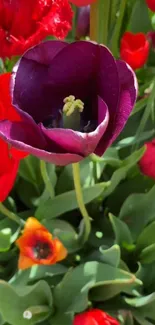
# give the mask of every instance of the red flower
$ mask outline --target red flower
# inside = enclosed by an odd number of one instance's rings
[[[69,0],[71,3],[75,5],[80,7],[81,6],[85,6],[93,3],[97,1],[98,0]]]
[[[143,174],[153,179],[155,179],[155,139],[150,142],[146,143],[145,142],[146,148],[146,150],[142,158],[140,159],[139,164],[140,169]]]
[[[87,311],[81,314],[76,315],[74,319],[73,325],[119,325],[119,322],[115,319],[106,313],[98,309],[93,309],[88,311]]]
[[[4,201],[8,195],[14,184],[18,169],[19,163],[19,159],[23,158],[26,154],[15,149],[11,148],[9,148],[7,143],[0,139],[0,151],[1,155],[0,164],[0,202]],[[12,121],[19,121],[20,117],[15,110],[11,104],[11,100],[9,91],[10,77],[10,73],[8,73],[0,75],[0,120],[7,119],[8,119]]]
[[[20,255],[18,265],[18,269],[25,269],[37,264],[48,265],[54,264],[59,261],[63,259],[67,256],[67,250],[63,245],[57,238],[53,239],[51,233],[49,233],[47,229],[38,221],[34,218],[30,217],[26,222],[24,230],[22,235],[16,242],[20,250]]]
[[[151,11],[155,12],[155,0],[146,0],[147,5],[148,7]]]
[[[72,17],[72,13],[71,8],[67,0],[4,0],[0,0],[0,57],[10,57],[13,55],[20,55],[29,48],[35,45],[49,35],[53,35],[59,38],[64,38],[67,34],[71,27]]]
[[[125,32],[121,40],[120,50],[120,54],[121,58],[129,64],[134,70],[137,69],[141,68],[146,62],[148,58],[150,45],[145,34],[141,33],[134,34],[130,32]]]

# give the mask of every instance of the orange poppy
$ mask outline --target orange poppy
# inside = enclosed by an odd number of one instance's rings
[[[51,233],[36,219],[30,216],[26,222],[22,236],[16,241],[16,243],[20,250],[20,254],[18,264],[18,269],[25,269],[37,264],[48,265],[54,264],[59,261],[64,259],[67,255],[67,251],[60,240],[56,238],[53,238]]]

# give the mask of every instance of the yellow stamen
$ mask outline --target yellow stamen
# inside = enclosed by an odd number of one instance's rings
[[[75,110],[76,109],[78,109],[80,113],[83,112],[84,107],[84,103],[79,99],[75,99],[75,96],[71,95],[67,97],[62,101],[64,102],[63,111],[66,115],[66,116],[70,116]]]

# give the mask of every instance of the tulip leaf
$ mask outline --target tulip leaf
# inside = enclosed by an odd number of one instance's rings
[[[135,33],[141,32],[146,33],[151,30],[152,30],[151,20],[150,20],[147,6],[145,0],[137,0],[136,2],[135,0],[135,5],[134,5],[130,20],[129,25],[129,30]]]
[[[22,178],[28,182],[32,183],[37,189],[38,185],[40,187],[43,183],[40,171],[40,164],[39,159],[31,155],[30,155],[24,159],[22,159],[20,163],[19,174]]]
[[[11,233],[12,233],[10,228],[6,228],[0,231],[0,252],[3,252],[8,251],[11,245]]]
[[[104,191],[102,196],[104,200],[107,197],[113,192],[120,182],[126,178],[129,171],[140,159],[143,155],[146,149],[145,146],[144,146],[130,155],[128,158],[123,161],[121,167],[119,168],[114,172],[110,181],[110,186]]]
[[[127,304],[134,307],[144,307],[144,306],[149,304],[153,302],[155,302],[155,293],[153,293],[147,296],[142,297],[130,298],[124,298]]]
[[[155,219],[155,199],[154,201],[155,193],[155,184],[148,193],[144,194],[133,194],[128,197],[121,208],[119,216],[121,220],[123,220],[128,226],[131,232],[133,239],[136,240],[137,238],[143,230],[146,225],[151,221]]]
[[[36,265],[29,269],[25,270],[19,271],[10,279],[9,283],[13,285],[14,286],[25,285],[34,281],[40,280],[44,278],[44,279],[51,278],[57,275],[62,275],[66,273],[68,269],[68,268],[63,265],[59,264],[54,264],[56,265]]]
[[[57,316],[57,314],[53,317],[51,319],[51,324],[54,325],[61,325],[59,324],[63,325],[61,324],[66,325],[72,325],[73,323],[73,313],[63,313],[59,314]]]
[[[108,249],[103,249],[102,245],[99,250],[102,254],[102,260],[103,262],[111,265],[111,266],[118,267],[118,266],[120,262],[120,248],[118,245],[114,245]]]
[[[14,288],[10,285],[4,281],[0,281],[0,311],[4,320],[12,325],[26,325],[26,324],[30,325],[36,323],[36,317],[33,317],[33,313],[29,314],[29,308],[35,310],[36,306],[42,306],[42,310],[40,313],[40,317],[37,312],[37,320],[43,320],[45,317],[45,308],[48,316],[50,309],[47,307],[51,307],[53,302],[50,288],[45,281],[41,281],[33,286],[26,287],[22,287],[22,286]],[[44,313],[42,312],[44,309]]]
[[[58,312],[80,312],[87,308],[88,304],[88,296],[90,289],[97,285],[102,287],[102,296],[103,300],[108,299],[123,291],[127,287],[131,285],[137,285],[141,283],[134,275],[125,271],[104,263],[92,262],[88,262],[73,269],[69,270],[62,280],[54,289],[54,301]],[[65,296],[65,301],[63,298]],[[61,303],[63,299],[63,304]]]
[[[133,241],[132,238],[130,231],[128,227],[123,221],[111,214],[109,214],[110,221],[112,225],[113,230],[115,234],[115,240],[118,245],[126,247],[128,246],[128,247],[132,246]]]
[[[77,204],[76,194],[74,190],[67,192],[59,195],[52,199],[47,199],[47,201],[40,205],[37,209],[35,215],[38,219],[52,219],[57,217],[61,215],[66,212],[71,211],[78,208],[78,202]],[[105,183],[104,182],[95,185],[88,188],[84,188],[83,191],[84,203],[86,204],[90,202],[101,195],[109,184],[109,182]]]
[[[155,221],[151,223],[142,231],[142,232],[139,236],[137,240],[136,250],[140,250],[144,248],[153,244],[155,244]]]
[[[58,179],[58,181],[56,187],[56,193],[59,194],[64,193],[66,192],[74,189],[73,173],[72,168],[72,164],[65,166]],[[80,162],[80,176],[81,184],[83,187],[87,187],[92,185],[93,177],[93,172],[92,163],[90,157],[88,157],[86,158]]]
[[[139,258],[140,258],[141,263],[153,263],[151,262],[155,261],[155,244],[151,244],[153,245],[148,246],[142,250]]]
[[[141,313],[138,313],[137,311],[133,313],[133,315],[136,321],[141,325],[152,325],[152,322],[151,322],[147,320],[143,317],[142,318]]]

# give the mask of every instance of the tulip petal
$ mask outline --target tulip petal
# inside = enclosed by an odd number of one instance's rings
[[[1,155],[2,159],[0,159],[0,202],[2,202],[6,199],[14,184],[17,174],[19,166],[19,161],[15,160],[9,156],[9,150],[7,142],[6,144],[1,138],[0,140],[0,145]]]
[[[47,231],[47,230],[37,219],[33,217],[29,217],[26,222],[24,229],[24,233],[25,231],[29,231],[33,232],[31,231],[42,230]]]
[[[26,256],[25,256],[21,254],[20,254],[18,262],[18,269],[19,269],[23,270],[31,267],[36,264],[34,262],[34,261]]]
[[[22,123],[18,123],[7,121],[3,121],[1,122],[0,123],[0,137],[10,144],[15,148],[33,155],[48,162],[58,165],[63,166],[68,164],[77,162],[82,160],[84,157],[77,154],[67,153],[62,153],[50,152],[46,151],[46,147],[45,146],[45,150],[37,148],[39,143],[40,145],[39,138],[36,147],[26,143],[27,142],[23,140],[27,140],[26,136],[29,134],[29,129],[28,132],[24,134],[22,126]],[[38,135],[35,135],[35,140],[37,136]],[[23,135],[23,138],[20,136]]]
[[[61,243],[58,239],[54,239],[53,242],[53,243],[55,247],[55,251],[56,261],[60,261],[66,258],[67,254],[67,250],[62,243],[62,241]]]
[[[80,98],[82,100],[91,96],[94,91],[97,66],[96,55],[99,48],[94,44],[90,42],[75,42],[66,46],[53,57],[52,62],[49,55],[45,55],[46,49],[49,54],[49,49],[53,47],[53,40],[51,43],[47,42],[41,44],[37,47],[30,49],[21,59],[15,68],[13,88],[13,104],[18,108],[30,114],[37,123],[43,122],[50,116],[57,117],[57,112],[63,108],[63,99],[70,95],[74,95],[77,99]],[[44,58],[45,56],[45,61],[43,64]]]
[[[41,128],[44,134],[50,139],[65,150],[71,153],[78,153],[78,154],[83,156],[87,156],[94,151],[97,145],[97,144],[105,132],[108,124],[109,119],[109,115],[107,106],[103,100],[99,97],[98,98],[98,111],[99,125],[96,129],[95,131],[89,133],[85,133],[74,131],[70,129],[64,129],[58,128],[48,129],[44,128],[41,124]]]
[[[116,62],[110,51],[104,46],[100,46],[99,58],[98,81],[98,92],[100,97],[104,100],[108,107],[109,111],[110,119],[108,129],[109,129],[112,122],[115,118],[116,113],[119,100],[120,88],[120,84],[119,75]]]
[[[134,106],[136,100],[137,94],[137,87],[138,89],[136,77],[132,69],[125,62],[118,60],[116,62],[118,69],[119,76],[120,90],[119,104],[117,108],[116,109],[116,113],[113,120],[112,121],[110,127],[108,126],[107,130],[104,137],[101,139],[95,151],[96,154],[101,156],[108,146],[110,146],[121,132],[125,125]],[[111,119],[111,114],[110,117]]]

